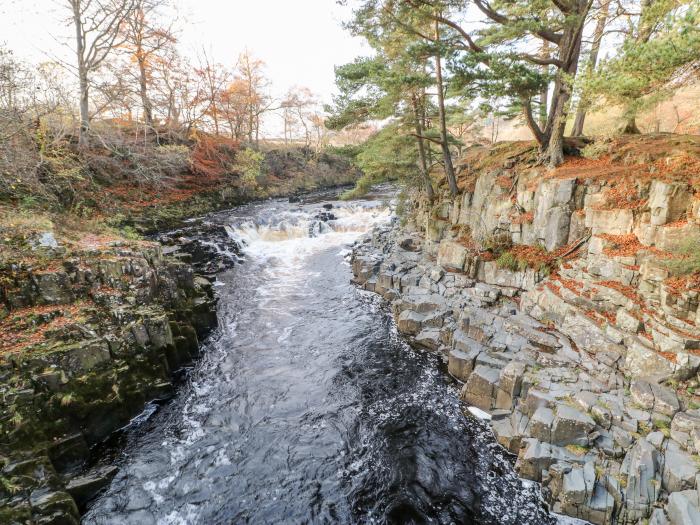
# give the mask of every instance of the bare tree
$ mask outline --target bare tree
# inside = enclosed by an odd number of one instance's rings
[[[133,8],[133,0],[64,0],[71,11],[76,41],[77,72],[79,81],[80,95],[80,145],[87,145],[90,126],[89,102],[90,82],[91,75],[102,66],[105,60],[110,53],[125,42],[124,34],[119,30],[129,16]]]
[[[144,119],[147,129],[153,127],[153,104],[149,92],[152,83],[153,75],[152,71],[159,54],[176,42],[172,26],[168,27],[160,27],[155,23],[157,16],[157,10],[166,4],[168,0],[134,0],[131,16],[126,17],[126,42],[138,68],[138,78],[139,94],[143,111]]]
[[[229,71],[226,70],[223,65],[214,63],[207,54],[205,50],[200,58],[198,67],[194,71],[201,80],[198,101],[206,106],[205,113],[211,117],[213,121],[215,134],[219,135],[220,131],[220,117],[222,102],[222,97],[231,78]]]

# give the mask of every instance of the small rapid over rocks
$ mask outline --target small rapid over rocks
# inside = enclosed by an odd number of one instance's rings
[[[300,523],[445,523],[544,524],[554,521],[541,502],[538,486],[518,479],[513,470],[513,458],[500,448],[485,425],[465,414],[455,386],[438,355],[411,349],[399,336],[391,316],[379,297],[353,287],[347,258],[352,242],[375,225],[392,220],[388,203],[383,198],[351,203],[323,202],[301,204],[273,201],[213,214],[165,237],[189,247],[171,249],[217,274],[220,328],[205,344],[203,355],[174,400],[127,431],[116,462],[121,469],[108,489],[90,507],[82,522],[89,524]]]

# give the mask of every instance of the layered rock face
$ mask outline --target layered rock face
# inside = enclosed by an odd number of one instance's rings
[[[0,360],[0,410],[0,523],[79,523],[79,507],[108,482],[117,469],[82,472],[91,448],[143,410],[146,402],[171,396],[173,373],[198,356],[200,339],[216,324],[215,299],[210,281],[194,275],[190,266],[176,259],[164,257],[159,244],[142,242],[126,244],[115,242],[106,247],[63,257],[55,257],[49,262],[11,265],[1,270],[0,321],[2,336]]]
[[[450,374],[463,384],[461,396],[465,403],[488,413],[498,442],[519,457],[516,464],[521,476],[541,483],[554,511],[600,524],[700,523],[697,492],[700,488],[700,400],[696,395],[700,343],[698,295],[692,276],[670,278],[666,260],[674,260],[674,246],[700,233],[700,202],[691,184],[675,177],[650,176],[634,181],[633,189],[622,200],[619,174],[606,171],[604,177],[587,177],[581,165],[549,175],[508,158],[497,168],[462,177],[463,192],[456,200],[446,198],[429,206],[417,205],[405,225],[378,229],[354,247],[353,270],[357,284],[390,300],[399,330],[419,346],[444,354]],[[529,263],[516,257],[536,253]]]

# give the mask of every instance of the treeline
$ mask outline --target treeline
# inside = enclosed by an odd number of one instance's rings
[[[183,148],[195,149],[200,167],[219,155],[222,163],[233,163],[232,150],[242,148],[258,149],[267,119],[276,120],[274,129],[284,129],[284,142],[319,149],[328,139],[318,98],[307,88],[294,87],[275,99],[263,62],[246,50],[227,65],[219,63],[204,48],[194,57],[183,56],[178,47],[179,21],[173,0],[58,0],[58,10],[71,25],[65,35],[55,35],[57,50],[71,49],[65,58],[53,58],[37,65],[27,63],[0,45],[0,197],[7,199],[39,191],[38,182],[53,173],[63,186],[80,183],[79,162],[71,162],[71,156],[89,162],[96,153],[111,155],[116,161],[101,171],[105,172],[129,165],[138,184],[160,181],[192,160]],[[56,57],[56,50],[45,50],[47,57]],[[217,137],[203,145],[206,135]]]
[[[541,162],[552,167],[564,162],[564,134],[570,130],[572,135],[582,136],[587,114],[598,105],[622,107],[621,133],[639,133],[636,120],[640,112],[672,94],[680,86],[697,81],[700,68],[700,1],[690,0],[360,0],[347,29],[367,39],[375,52],[335,70],[340,93],[330,108],[329,127],[338,128],[372,120],[387,120],[387,127],[371,143],[372,157],[359,157],[370,177],[399,171],[421,183],[430,197],[435,192],[429,175],[434,166],[442,165],[452,194],[458,192],[451,152],[463,145],[462,134],[484,124],[484,117],[518,119],[526,125],[539,145]]]

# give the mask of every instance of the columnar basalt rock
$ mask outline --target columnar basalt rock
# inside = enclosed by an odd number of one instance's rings
[[[355,282],[362,288],[381,293],[391,304],[401,333],[417,345],[442,354],[454,379],[462,384],[460,396],[465,404],[488,412],[497,442],[518,456],[517,467],[521,476],[541,483],[554,511],[601,524],[674,523],[691,524],[700,511],[697,498],[700,459],[700,403],[693,390],[699,386],[698,292],[672,289],[663,262],[664,239],[677,225],[668,223],[687,217],[687,232],[700,234],[700,221],[694,218],[694,197],[687,185],[651,180],[639,182],[647,196],[636,208],[610,205],[605,181],[578,180],[573,177],[535,182],[511,163],[506,169],[478,173],[475,181],[454,203],[448,198],[427,209],[418,204],[402,228],[397,223],[376,229],[354,247],[352,261]],[[483,239],[498,240],[505,231],[515,244],[541,245],[542,252],[557,250],[566,258],[550,273],[533,268],[515,269],[488,260]],[[511,220],[516,209],[532,213],[532,222]],[[509,195],[504,177],[512,181]]]
[[[18,264],[2,269],[0,300],[5,312],[0,320],[5,338],[0,357],[1,395],[0,444],[0,523],[79,523],[79,509],[115,475],[112,468],[83,473],[82,468],[89,456],[89,449],[141,412],[147,401],[169,398],[173,391],[173,373],[199,356],[199,342],[216,323],[215,299],[211,281],[195,276],[188,265],[164,256],[155,243],[114,244],[109,247],[75,255],[41,268]]]

